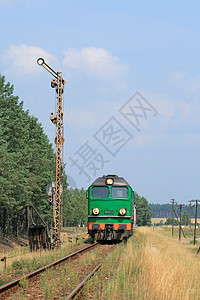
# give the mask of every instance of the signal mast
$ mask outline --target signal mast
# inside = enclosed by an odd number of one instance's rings
[[[62,124],[63,120],[62,107],[62,95],[64,91],[64,85],[67,83],[63,80],[62,76],[62,72],[56,72],[46,64],[43,58],[38,58],[37,61],[38,65],[42,66],[50,73],[56,78],[51,80],[51,86],[52,88],[56,88],[57,98],[57,113],[56,118],[52,112],[49,119],[57,126],[57,135],[55,139],[56,147],[56,174],[55,197],[55,202],[54,223],[54,242],[56,247],[60,247],[60,224],[61,196],[61,160],[62,146],[64,142],[64,138],[62,136]]]

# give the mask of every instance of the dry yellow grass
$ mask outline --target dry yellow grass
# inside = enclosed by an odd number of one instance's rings
[[[151,218],[152,224],[153,222],[156,223],[160,223],[158,222],[163,221],[165,223],[167,219],[168,218]]]
[[[142,250],[141,268],[144,270],[143,275],[145,280],[148,284],[149,290],[149,294],[151,299],[200,299],[200,264],[199,257],[178,241],[164,236],[159,232],[153,232],[148,228],[141,228],[138,233],[145,235],[146,243]]]
[[[151,218],[152,223],[155,222],[156,223],[160,223],[158,222],[163,221],[165,223],[167,219],[168,218]],[[194,223],[195,221],[195,219],[193,218],[191,218],[191,222]],[[197,220],[198,224],[200,221],[199,217]]]
[[[137,229],[133,237],[128,242],[126,247],[120,246],[118,250],[106,261],[102,269],[101,274],[97,281],[94,277],[94,282],[101,285],[101,281],[105,283],[105,278],[108,278],[107,283],[99,292],[95,299],[124,299],[161,300],[195,300],[200,299],[200,254],[196,255],[197,246],[189,245],[187,241],[179,241],[163,234],[164,228],[155,228],[154,232],[151,228],[143,227]]]

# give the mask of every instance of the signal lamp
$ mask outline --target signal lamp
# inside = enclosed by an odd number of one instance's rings
[[[53,204],[53,200],[51,196],[49,196],[49,203],[52,204]]]
[[[51,87],[54,88],[57,86],[57,80],[56,79],[52,79],[51,82]]]
[[[92,211],[94,215],[98,215],[99,213],[99,209],[97,208],[93,208],[93,211]]]
[[[106,181],[107,186],[108,185],[112,185],[114,182],[115,181],[111,178],[107,178]]]
[[[57,119],[52,112],[50,115],[50,120],[55,124]]]
[[[126,213],[126,209],[125,208],[121,208],[119,211],[120,216],[121,215],[125,215]]]

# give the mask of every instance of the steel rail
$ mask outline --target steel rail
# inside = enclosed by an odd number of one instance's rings
[[[56,261],[38,269],[23,276],[10,282],[5,284],[1,286],[0,287],[0,294],[18,285],[19,285],[20,281],[25,279],[26,278],[28,279],[46,270],[51,267],[55,266],[60,263],[65,261],[77,255],[78,254],[83,252],[98,245],[98,243],[94,243],[93,245],[90,245],[74,252],[73,253],[66,256]]]
[[[64,299],[66,300],[73,299],[76,294],[81,290],[87,280],[92,276],[93,276],[96,271],[101,267],[102,263],[100,263],[89,273],[77,287],[67,296],[68,297]],[[115,246],[108,254],[103,260],[105,260],[105,258],[107,258],[110,253],[112,253],[117,246]]]
[[[73,299],[73,298],[80,290],[84,285],[87,280],[100,268],[101,264],[101,263],[97,265],[84,279],[73,291],[69,294],[65,300]]]

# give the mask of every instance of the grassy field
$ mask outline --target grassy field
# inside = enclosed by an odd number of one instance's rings
[[[78,229],[77,230],[73,229],[74,230],[61,232],[61,239],[63,242],[61,248],[57,250],[43,250],[35,252],[29,252],[29,247],[22,247],[12,251],[6,252],[1,253],[0,258],[6,256],[7,260],[6,261],[6,270],[4,267],[4,262],[1,262],[0,267],[0,285],[10,281],[11,280],[10,273],[16,277],[20,277],[22,275],[37,269],[60,258],[65,256],[73,252],[76,247],[80,248],[85,246],[84,241],[88,238],[87,234],[82,231]],[[70,232],[71,239],[68,243],[68,232]],[[71,236],[72,232],[78,233]],[[76,240],[76,238],[78,235],[80,239]]]
[[[144,228],[137,228],[133,237],[128,241],[127,245],[120,244],[117,248],[104,262],[100,272],[93,277],[84,289],[85,299],[127,299],[176,300],[192,300],[200,299],[200,254],[197,254],[198,246],[190,244],[191,237],[178,241],[177,237],[172,238],[170,229],[166,227],[155,227],[153,232],[152,228],[142,227]],[[176,229],[176,237],[178,231]]]
[[[163,221],[165,223],[167,219],[168,218],[151,218],[152,224],[154,221],[155,225],[156,223],[160,223],[160,221]],[[193,218],[191,218],[191,223],[195,224],[193,223],[195,223],[195,219]],[[199,217],[197,220],[198,224],[200,221]]]
[[[163,221],[165,223],[167,219],[168,218],[151,218],[151,220],[152,224],[154,221],[155,225],[156,223],[160,223],[160,221]]]

